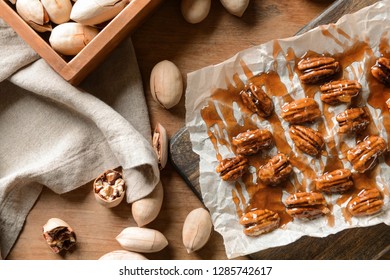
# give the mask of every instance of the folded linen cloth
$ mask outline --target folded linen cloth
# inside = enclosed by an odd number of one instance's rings
[[[130,203],[147,195],[152,191],[159,179],[159,172],[156,154],[151,145],[151,129],[138,66],[130,38],[126,39],[79,87],[74,87],[64,80],[19,37],[4,21],[0,18],[0,200],[0,241],[1,257],[5,258],[15,242],[22,228],[26,218],[44,186],[59,194],[71,191],[91,181],[108,168],[122,167],[127,186],[127,202]]]

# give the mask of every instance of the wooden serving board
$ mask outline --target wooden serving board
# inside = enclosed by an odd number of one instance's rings
[[[380,224],[375,226],[345,230],[325,238],[303,237],[294,243],[280,247],[267,249],[249,256],[254,259],[389,259],[390,255],[390,227],[384,224]],[[188,185],[202,202],[202,198],[199,183],[199,156],[193,152],[191,143],[189,133],[184,126],[170,140],[170,158],[172,164]],[[339,18],[345,14],[356,12],[360,9],[377,2],[376,0],[338,0],[319,16],[304,27],[297,34],[301,34],[317,26],[336,22]]]

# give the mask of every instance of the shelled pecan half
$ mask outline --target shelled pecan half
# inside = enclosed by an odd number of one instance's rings
[[[328,193],[341,193],[346,191],[352,188],[354,184],[352,180],[352,172],[348,169],[337,169],[330,172],[325,173],[316,179],[316,189],[321,192]]]
[[[283,153],[279,153],[273,157],[264,165],[259,168],[258,173],[259,178],[264,184],[273,186],[279,184],[288,179],[293,170],[293,168],[287,156]]]
[[[320,89],[322,93],[320,98],[324,102],[329,104],[334,105],[341,103],[350,103],[352,98],[358,95],[361,90],[362,86],[358,81],[354,80],[335,80],[320,86]]]
[[[370,120],[369,116],[366,111],[365,108],[361,108],[359,107],[357,108],[351,108],[347,109],[343,112],[338,114],[336,117],[336,119],[339,125],[339,132],[342,133],[354,133],[362,131],[366,129],[370,122]]]
[[[375,65],[371,67],[371,73],[376,79],[382,83],[387,86],[390,86],[390,59],[385,57],[380,57],[376,62],[376,64]]]
[[[381,211],[382,207],[384,203],[382,196],[379,190],[375,188],[376,189],[364,189],[358,193],[358,195],[350,200],[347,205],[348,211],[354,216],[366,216],[375,214]]]
[[[243,155],[251,155],[255,154],[261,150],[269,148],[274,144],[272,133],[267,130],[256,129],[254,130],[249,130],[245,132],[239,134],[232,139],[232,145],[236,147],[236,153]]]
[[[265,118],[271,115],[274,109],[273,103],[271,99],[261,88],[257,86],[251,83],[246,86],[240,93],[241,98],[245,106],[252,112],[257,114],[261,117]]]
[[[240,219],[239,223],[245,227],[243,231],[245,235],[252,236],[257,236],[274,230],[278,228],[280,222],[280,218],[278,213],[272,211],[267,209],[259,209],[255,210],[245,213]]]
[[[321,112],[317,103],[314,99],[310,98],[305,98],[297,100],[287,103],[282,106],[281,117],[286,121],[292,124],[296,124],[306,122],[310,122],[315,120],[321,116]]]
[[[247,170],[249,164],[248,163],[248,159],[240,155],[235,157],[230,158],[226,158],[220,161],[220,162],[216,168],[216,172],[220,174],[221,178],[226,181],[234,181],[239,179]]]
[[[378,157],[385,153],[387,149],[387,145],[384,139],[378,136],[368,136],[354,147],[347,152],[347,158],[353,166],[356,171],[360,173],[363,173],[370,169],[374,167],[378,160]]]
[[[286,212],[291,216],[295,218],[303,219],[314,219],[327,214],[331,211],[327,208],[327,202],[322,194],[317,192],[299,192],[293,194],[288,197],[285,202],[286,206]]]
[[[330,78],[336,74],[339,70],[339,62],[332,57],[324,56],[319,56],[317,57],[308,57],[303,59],[299,61],[297,67],[301,72],[300,79],[302,83],[311,84],[321,82],[326,80]]]
[[[298,149],[305,153],[310,155],[315,156],[319,154],[323,148],[325,143],[324,139],[320,133],[308,127],[303,126],[299,125],[294,125],[290,127],[289,132],[291,138]]]

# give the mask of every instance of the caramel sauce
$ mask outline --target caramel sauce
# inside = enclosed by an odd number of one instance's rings
[[[323,173],[338,169],[345,168],[343,163],[350,148],[344,140],[348,137],[355,137],[356,143],[362,140],[368,135],[378,135],[381,128],[376,127],[372,120],[377,117],[370,115],[371,121],[368,128],[354,136],[338,135],[338,142],[335,135],[330,135],[328,130],[333,130],[335,116],[330,105],[322,103],[323,118],[316,122],[318,131],[326,137],[326,151],[322,154],[327,159],[323,163],[321,157],[313,159],[300,152],[294,152],[286,140],[284,128],[275,112],[266,119],[271,127],[275,144],[277,150],[289,156],[290,162],[298,172],[293,173],[288,181],[281,185],[274,187],[266,186],[259,181],[255,181],[255,174],[247,173],[242,178],[242,184],[237,182],[232,190],[233,202],[236,207],[238,216],[255,209],[268,209],[279,213],[282,225],[289,223],[293,219],[285,212],[285,206],[282,200],[283,192],[293,193],[299,191],[315,190],[314,180],[319,175],[313,167],[315,161],[320,164]],[[217,154],[217,159],[221,161],[220,147],[225,147],[234,154],[234,148],[230,143],[230,139],[240,133],[249,130],[260,128],[261,117],[255,116],[244,106],[239,93],[247,83],[253,83],[264,90],[269,97],[279,98],[284,102],[290,102],[296,99],[295,92],[288,92],[286,86],[277,72],[278,66],[277,58],[281,56],[285,57],[288,77],[291,82],[295,76],[300,74],[296,66],[299,60],[305,57],[316,55],[322,55],[309,50],[303,57],[297,57],[292,47],[284,52],[276,39],[273,43],[273,55],[274,59],[273,69],[255,75],[242,60],[240,64],[247,79],[242,80],[238,74],[234,74],[232,81],[226,77],[227,89],[216,89],[212,94],[206,105],[201,109],[201,115],[207,127],[207,132]],[[326,29],[321,29],[322,35],[333,41],[342,48],[343,52],[330,55],[340,62],[341,72],[332,79],[345,78],[359,80],[363,77],[368,81],[368,89],[364,89],[359,95],[352,100],[350,107],[362,107],[368,104],[374,108],[381,110],[383,115],[383,126],[390,138],[390,115],[385,101],[390,98],[390,90],[372,77],[370,70],[371,66],[375,64],[376,58],[368,42],[355,40],[342,30],[333,26],[333,33]],[[364,188],[376,188],[377,166],[372,170],[362,173],[353,173],[353,179],[355,187],[338,196],[336,204],[342,205]],[[268,161],[270,157],[269,152],[262,152],[248,157],[250,166],[256,170]],[[319,85],[311,85],[301,84],[305,97],[314,98],[320,94]],[[386,33],[384,33],[380,42],[379,50],[382,55],[390,57],[390,49]],[[336,221],[333,215],[327,215],[328,226],[333,227]],[[342,212],[346,222],[350,222],[351,216],[344,207]],[[385,156],[385,162],[390,166],[390,157],[388,152]],[[244,187],[249,196],[248,202],[243,193]],[[239,109],[241,115],[238,119],[234,108]],[[299,181],[297,173],[303,176],[305,180]],[[334,205],[327,206],[332,210]]]

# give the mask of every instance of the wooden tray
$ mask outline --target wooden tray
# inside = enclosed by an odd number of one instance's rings
[[[303,237],[294,243],[284,246],[268,249],[249,256],[254,259],[388,259],[390,256],[390,227],[384,224],[380,224],[375,226],[345,230],[325,238]],[[202,202],[202,198],[199,183],[199,156],[192,151],[192,147],[188,130],[183,126],[170,140],[170,156],[171,162],[181,176]],[[375,3],[377,0],[339,0],[329,7],[325,12],[301,29],[297,34],[301,34],[319,25],[336,22],[342,15],[355,12],[364,7]]]
[[[134,0],[118,15],[105,26],[93,40],[77,55],[68,61],[54,51],[43,37],[48,35],[44,33],[39,34],[35,31],[16,13],[7,0],[0,0],[0,17],[18,33],[20,37],[24,40],[59,74],[66,80],[74,85],[78,84],[93,70],[101,63],[114,48],[150,14],[163,0]]]

